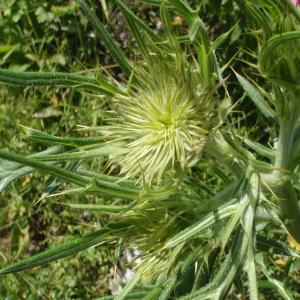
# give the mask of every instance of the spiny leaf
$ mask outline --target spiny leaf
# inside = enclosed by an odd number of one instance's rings
[[[155,41],[155,40],[159,40],[159,37],[156,32],[155,32],[141,19],[128,8],[121,0],[117,0],[116,2],[117,4],[120,8],[124,16],[128,19],[132,20],[133,23],[137,25],[136,26],[140,28],[145,32]]]
[[[173,247],[192,238],[196,235],[200,233],[200,232],[221,221],[233,214],[237,208],[237,204],[226,204],[215,211],[209,214],[205,217],[199,222],[185,229],[167,241],[165,248],[168,248]]]
[[[13,161],[3,160],[0,159],[0,193],[4,191],[11,182],[27,174],[31,173],[36,170],[35,169],[31,167],[25,166],[19,163]],[[33,155],[29,157],[34,158],[42,157],[44,155],[46,155],[63,152],[64,148],[63,146],[55,146],[39,153]]]
[[[104,26],[99,20],[97,17],[91,10],[87,4],[86,1],[82,0],[77,0],[81,8],[93,26],[97,33],[101,38],[112,55],[123,71],[130,74],[131,72],[131,67],[125,55],[118,45],[117,45],[108,32]]]
[[[154,300],[158,299],[160,292],[161,294],[161,289],[162,288],[158,287],[154,289],[143,298],[143,300]]]
[[[258,263],[259,267],[259,268],[264,274],[269,282],[276,291],[281,295],[283,299],[288,300],[294,300],[294,298],[289,290],[285,287],[283,283],[277,279],[273,278],[267,268],[264,263],[263,257],[261,254],[257,254],[259,255],[256,255],[256,262]]]
[[[90,180],[73,172],[69,171],[66,170],[57,166],[52,165],[41,162],[29,157],[27,157],[13,153],[11,153],[0,151],[0,158],[1,158],[22,164],[32,167],[40,171],[40,172],[44,172],[58,177],[64,179],[65,181],[74,183],[80,186],[85,186],[90,183]]]
[[[189,24],[190,25],[192,24],[194,20],[197,16],[197,11],[193,10],[188,4],[186,1],[180,0],[168,0],[169,4],[173,6],[186,20]]]
[[[254,247],[254,236],[253,234],[251,238],[250,236],[246,257],[246,261],[245,265],[247,273],[248,281],[248,286],[249,290],[250,300],[258,300],[258,294],[257,279],[255,262],[254,255],[255,248]]]
[[[91,211],[105,212],[108,213],[120,213],[126,210],[129,207],[126,205],[111,205],[91,204],[83,204],[67,203],[57,202],[61,205],[65,205],[71,208],[75,209]]]
[[[241,220],[242,225],[236,233],[230,250],[218,273],[214,278],[212,282],[187,296],[180,298],[180,300],[215,299],[222,299],[230,287],[236,275],[236,273],[243,261],[248,249],[249,241],[253,235],[253,222],[255,214],[256,206],[258,199],[255,191],[257,190],[258,178],[256,174],[252,174],[252,170],[248,170],[247,175],[241,191],[240,202],[243,205],[248,204],[244,210]]]
[[[40,199],[42,199],[49,196],[50,195],[54,194],[59,188],[63,186],[64,182],[62,179],[52,176],[47,180],[45,190],[44,190]],[[76,172],[77,171],[79,167],[81,162],[79,161],[74,161],[70,162],[67,162],[64,167],[67,170],[72,172]]]
[[[241,85],[248,96],[253,102],[261,112],[264,116],[274,121],[275,122],[277,122],[275,110],[274,112],[273,110],[265,100],[258,90],[246,79],[242,76],[236,73],[235,74],[236,76]]]
[[[43,265],[53,261],[67,256],[72,255],[80,251],[96,245],[104,240],[108,231],[107,229],[100,229],[88,235],[74,239],[61,245],[52,248],[46,251],[29,257],[22,260],[21,261],[8,266],[0,270],[0,274],[5,274],[17,272],[28,269]]]
[[[275,150],[274,150],[263,145],[259,143],[251,141],[252,140],[246,139],[245,138],[244,143],[251,148],[258,154],[264,157],[266,157],[270,159],[270,160],[274,160],[275,158]]]
[[[139,267],[141,268],[138,268],[131,279],[129,280],[123,289],[115,298],[115,300],[122,300],[126,299],[126,297],[131,291],[134,287],[139,281],[141,278],[142,274],[144,271],[145,270],[144,267]]]
[[[177,281],[177,277],[178,276],[174,275],[170,277],[165,284],[159,296],[158,300],[165,300],[169,299],[170,295],[171,292],[175,285]]]
[[[266,76],[267,75],[272,77],[272,74],[268,74],[267,69],[267,65],[272,52],[273,51],[280,45],[287,42],[298,39],[300,39],[300,32],[298,31],[291,31],[289,32],[283,32],[283,33],[272,36],[267,42],[261,51],[260,55],[259,56],[259,63],[260,67],[263,72],[266,72]]]
[[[121,91],[116,87],[103,80],[101,83],[93,78],[86,77],[72,74],[57,72],[21,72],[8,70],[4,69],[0,69],[0,82],[2,82],[10,85],[31,86],[53,86],[57,85],[62,86],[67,86],[80,89],[83,89],[111,96]]]
[[[276,0],[276,2],[280,5],[287,7],[288,7],[288,8],[298,20],[299,22],[300,20],[300,13],[298,5],[294,5],[296,4],[292,2],[294,1],[286,0]]]
[[[256,246],[258,250],[262,251],[266,251],[270,253],[270,254],[274,254],[287,256],[300,257],[300,255],[291,248],[281,242],[261,235],[257,235],[256,238]]]
[[[26,137],[26,139],[39,142],[41,143],[61,145],[76,147],[84,146],[96,144],[103,142],[103,137],[99,136],[95,137],[93,137],[75,138],[61,137],[54,136],[47,133],[42,132],[35,129],[28,128],[26,128],[30,130],[30,134]]]
[[[145,38],[146,40],[145,34],[141,33],[137,25],[137,23],[136,19],[140,20],[139,19],[138,17],[134,18],[135,15],[124,5],[121,1],[117,0],[116,4],[117,3],[121,10],[132,33],[134,36],[135,40],[137,43],[141,52],[144,56],[146,58],[148,58],[149,54],[149,50],[146,43],[145,42]],[[143,23],[142,24],[146,25],[142,27],[148,26]],[[142,20],[140,23],[141,24]]]
[[[53,161],[74,160],[83,160],[93,158],[98,158],[102,156],[119,153],[122,153],[122,149],[112,145],[103,145],[102,147],[98,147],[95,149],[85,150],[85,149],[74,151],[67,152],[59,154],[47,155],[44,156],[39,158],[39,160],[46,161]]]

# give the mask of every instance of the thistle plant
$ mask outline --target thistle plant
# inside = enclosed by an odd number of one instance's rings
[[[246,17],[250,31],[257,39],[257,49],[252,55],[256,60],[255,68],[264,84],[264,88],[242,74],[234,74],[247,97],[256,105],[258,112],[279,129],[279,137],[273,148],[248,139],[243,139],[229,116],[233,108],[227,83],[223,70],[229,70],[227,62],[222,65],[217,49],[227,42],[230,32],[221,33],[216,39],[210,39],[209,30],[200,18],[202,10],[193,9],[185,0],[167,1],[142,1],[158,6],[165,33],[159,35],[120,0],[115,2],[126,20],[140,51],[137,61],[130,61],[116,43],[85,1],[79,0],[78,3],[122,71],[125,79],[120,83],[110,75],[100,71],[93,78],[63,73],[17,72],[0,69],[0,81],[5,84],[26,86],[61,85],[105,96],[109,106],[110,117],[104,126],[87,129],[96,133],[94,137],[63,138],[32,130],[26,139],[52,146],[45,151],[28,156],[0,151],[0,191],[4,190],[13,180],[35,171],[50,175],[52,181],[45,195],[74,194],[95,195],[101,203],[67,203],[67,207],[105,213],[110,216],[106,225],[85,236],[81,236],[45,251],[9,265],[0,270],[1,275],[21,271],[42,265],[104,242],[117,242],[117,247],[139,249],[133,276],[117,296],[108,296],[102,299],[225,299],[229,293],[240,293],[240,285],[246,286],[250,299],[260,299],[262,283],[268,282],[268,287],[285,299],[296,299],[300,293],[283,285],[266,266],[266,258],[274,255],[287,256],[292,261],[299,258],[299,254],[286,243],[278,241],[267,231],[276,228],[296,243],[300,244],[300,211],[298,203],[299,109],[297,104],[298,90],[298,26],[300,15],[293,3],[286,1],[236,1],[236,5]],[[172,27],[171,17],[174,12],[185,20],[187,34],[182,34]],[[86,170],[85,160],[102,158],[106,165],[100,170]]]
[[[213,98],[215,91],[201,84],[201,80],[199,66],[192,62],[182,61],[185,57],[182,52],[176,53],[175,59],[167,53],[161,55],[152,53],[153,57],[148,58],[149,64],[147,69],[132,71],[136,78],[136,84],[130,84],[127,88],[127,95],[121,94],[116,94],[113,99],[114,112],[115,116],[111,121],[111,125],[104,128],[104,134],[108,139],[125,142],[124,151],[120,154],[111,156],[111,167],[120,166],[120,174],[128,178],[137,178],[137,182],[149,185],[158,184],[168,176],[170,180],[181,178],[180,173],[184,173],[188,168],[196,164],[199,159],[209,131],[215,126],[217,99]]]

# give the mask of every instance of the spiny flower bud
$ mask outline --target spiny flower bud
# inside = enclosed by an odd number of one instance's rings
[[[120,174],[130,178],[136,178],[140,184],[159,184],[172,174],[181,172],[195,164],[198,160],[210,129],[214,126],[215,113],[214,90],[202,90],[196,65],[179,64],[169,62],[155,62],[150,66],[137,69],[135,75],[136,83],[128,87],[127,95],[116,95],[114,99],[114,108],[116,116],[112,121],[111,126],[107,126],[104,131],[111,140],[125,141],[124,152],[111,157],[111,165],[117,164],[120,168]]]

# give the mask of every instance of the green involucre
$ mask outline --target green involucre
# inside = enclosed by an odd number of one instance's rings
[[[153,53],[152,63],[142,68],[136,68],[135,76],[136,80],[134,84],[128,86],[128,95],[116,94],[113,101],[115,117],[111,120],[111,125],[103,128],[103,133],[111,140],[125,140],[124,153],[111,156],[111,165],[120,165],[120,174],[130,178],[137,178],[138,183],[158,184],[166,179],[168,174],[176,172],[178,174],[196,163],[200,156],[208,134],[208,130],[212,129],[216,123],[216,111],[217,103],[214,97],[214,89],[209,90],[202,87],[198,69],[193,63],[188,66],[186,61],[176,61],[167,56],[163,58]]]

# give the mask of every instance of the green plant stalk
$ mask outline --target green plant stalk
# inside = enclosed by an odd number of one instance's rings
[[[280,122],[279,140],[276,153],[275,164],[275,172],[272,174],[271,185],[272,190],[278,199],[282,211],[284,223],[290,235],[296,242],[300,244],[300,209],[298,203],[297,195],[293,187],[289,174],[292,170],[290,169],[293,145],[296,128],[300,113],[300,111],[295,100],[289,103],[289,117],[283,117]]]

